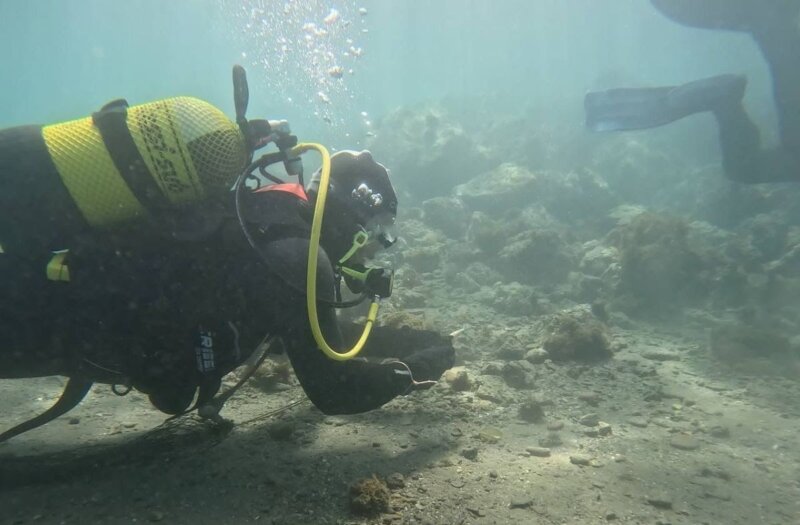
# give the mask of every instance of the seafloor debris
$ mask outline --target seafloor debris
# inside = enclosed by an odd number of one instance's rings
[[[357,482],[350,487],[350,508],[353,513],[364,516],[374,516],[389,510],[390,496],[388,485],[374,474],[372,477],[363,479]]]

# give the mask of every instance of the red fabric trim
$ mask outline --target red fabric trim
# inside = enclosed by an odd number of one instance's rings
[[[256,190],[255,193],[270,191],[281,191],[293,194],[304,201],[308,201],[308,198],[301,184],[295,183],[283,183],[281,184],[274,184],[262,187]]]

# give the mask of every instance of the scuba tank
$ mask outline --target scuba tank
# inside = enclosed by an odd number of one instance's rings
[[[249,160],[248,143],[240,127],[214,106],[196,98],[176,97],[129,107],[124,100],[112,101],[90,117],[43,127],[42,135],[50,157],[62,182],[86,222],[93,228],[112,228],[116,225],[147,217],[154,218],[169,210],[183,207],[226,192]]]

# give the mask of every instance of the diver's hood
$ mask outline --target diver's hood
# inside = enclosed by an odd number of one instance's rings
[[[331,156],[331,177],[325,213],[326,221],[332,216],[351,216],[361,227],[366,228],[377,219],[392,223],[397,212],[398,199],[390,180],[387,168],[374,160],[370,152],[365,150],[360,152],[349,150],[343,150]],[[310,196],[315,197],[318,191],[321,173],[318,169],[309,183],[307,190]]]

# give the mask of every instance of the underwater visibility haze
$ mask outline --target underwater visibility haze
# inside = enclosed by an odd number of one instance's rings
[[[489,524],[493,523],[800,524],[800,45],[800,0],[339,0],[63,0],[3,0],[0,11],[0,335],[0,524],[59,523]]]

